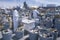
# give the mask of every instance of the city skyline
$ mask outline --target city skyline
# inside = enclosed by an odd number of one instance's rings
[[[52,4],[60,5],[60,4],[59,0],[0,0],[0,7],[6,7],[10,6],[10,7],[18,5],[21,5],[22,6],[24,1],[26,1],[29,6],[41,6],[43,3],[43,5]]]

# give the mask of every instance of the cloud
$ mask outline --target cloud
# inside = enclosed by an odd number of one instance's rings
[[[0,2],[0,7],[2,8],[6,8],[16,6],[20,3],[12,2]],[[20,4],[22,5],[21,2]]]
[[[45,4],[55,4],[60,5],[60,4],[59,0],[34,0],[35,2]]]

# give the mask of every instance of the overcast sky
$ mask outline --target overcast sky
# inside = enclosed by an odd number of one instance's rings
[[[20,4],[21,5],[22,5],[24,1],[26,1],[29,6],[39,6],[43,4],[44,5],[49,4],[53,4],[60,5],[60,0],[4,0],[0,0],[0,7],[8,7],[9,6],[10,7],[15,6]]]

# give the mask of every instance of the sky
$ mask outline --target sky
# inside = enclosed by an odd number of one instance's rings
[[[0,0],[0,7],[10,7],[18,5],[23,6],[23,2],[26,1],[29,6],[41,6],[43,3],[43,5],[52,4],[60,5],[60,0]]]

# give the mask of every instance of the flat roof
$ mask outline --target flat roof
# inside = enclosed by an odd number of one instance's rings
[[[35,22],[35,20],[34,19],[28,20],[30,19],[22,19],[22,22],[25,23],[29,24],[30,23]]]

